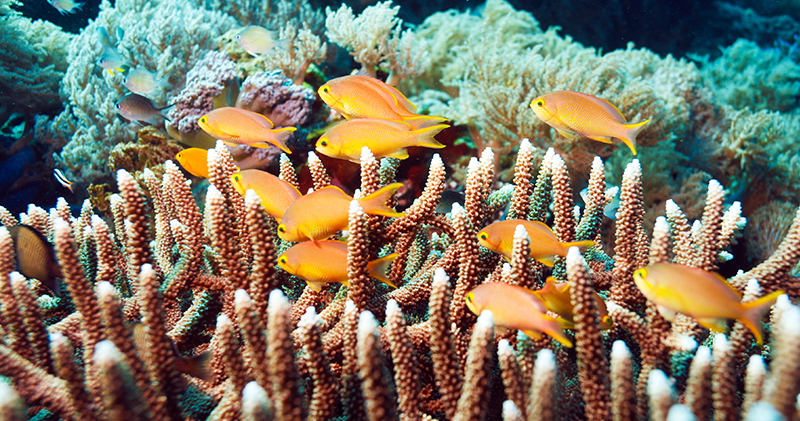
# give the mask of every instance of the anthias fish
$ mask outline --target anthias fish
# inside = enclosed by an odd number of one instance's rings
[[[198,121],[198,125],[208,134],[230,146],[247,145],[254,147],[265,148],[272,146],[278,147],[287,153],[291,153],[286,143],[296,128],[292,126],[273,130],[273,123],[266,117],[257,113],[233,107],[223,107],[214,110],[203,116]]]
[[[526,335],[536,338],[541,338],[540,332],[547,334],[565,346],[572,348],[572,343],[564,333],[563,328],[560,322],[546,314],[546,307],[540,298],[527,289],[504,283],[484,283],[470,291],[466,297],[466,305],[474,314],[479,315],[484,310],[489,310],[493,313],[495,325],[501,328],[522,330]]]
[[[537,117],[547,124],[554,128],[562,135],[568,139],[573,140],[579,135],[604,143],[612,143],[612,138],[618,138],[627,145],[636,156],[635,141],[636,137],[650,120],[629,124],[616,106],[605,100],[587,94],[570,91],[556,91],[535,98],[530,105]]]
[[[693,317],[703,326],[716,332],[725,332],[727,328],[727,319],[738,320],[752,332],[758,344],[763,343],[763,332],[761,326],[761,318],[783,291],[777,291],[750,302],[742,303],[740,293],[718,274],[697,268],[674,263],[659,263],[636,270],[633,275],[635,283],[645,297],[657,305],[660,312],[669,320],[673,320],[676,312]]]
[[[414,129],[436,124],[446,120],[445,118],[420,114],[416,114],[416,106],[395,88],[377,79],[359,74],[332,79],[318,89],[319,96],[327,105],[341,114],[347,119],[366,118],[391,120],[404,122]]]
[[[364,146],[368,147],[375,157],[391,157],[401,159],[409,158],[407,148],[413,146],[434,148],[438,149],[446,147],[434,139],[434,135],[451,126],[445,124],[426,127],[411,131],[407,124],[396,121],[377,119],[360,118],[342,122],[327,130],[316,143],[316,151],[333,158],[345,159],[360,164],[361,151]]]
[[[57,279],[62,277],[61,270],[57,262],[54,248],[40,232],[34,228],[23,224],[18,224],[9,229],[14,246],[17,267],[17,271],[26,277],[37,279],[57,295],[61,295]]]
[[[196,177],[209,178],[209,172],[207,159],[209,150],[200,148],[188,148],[181,151],[176,154],[176,159],[181,166],[188,172]]]
[[[312,242],[308,241],[296,244],[290,248],[278,258],[278,265],[286,271],[306,281],[310,288],[318,292],[327,283],[339,283],[348,286],[347,260],[348,248],[347,243],[336,241],[322,241]],[[388,269],[397,256],[396,252],[368,263],[369,275],[374,278],[393,288],[397,288],[391,282],[387,275]]]
[[[519,224],[524,226],[530,238],[531,257],[549,267],[553,267],[555,255],[565,257],[570,247],[576,246],[583,250],[594,245],[592,240],[563,243],[559,242],[552,230],[546,224],[536,221],[516,219],[495,222],[482,229],[478,234],[478,240],[481,245],[501,255],[510,260],[513,247],[513,238],[515,229]]]
[[[298,189],[292,185],[269,173],[264,171],[253,169],[249,169],[234,173],[231,177],[231,182],[239,193],[244,196],[248,189],[254,190],[261,200],[262,205],[267,213],[272,216],[280,223],[286,210],[298,199],[302,196]]]
[[[278,236],[284,240],[296,242],[311,240],[323,240],[348,227],[349,206],[353,198],[345,193],[339,188],[334,186],[329,186],[303,196],[295,201],[285,212],[278,228]],[[387,200],[401,187],[403,183],[395,183],[386,186],[373,193],[358,200],[364,213],[392,217],[401,217],[405,214],[397,212],[386,205]]]
[[[573,307],[571,303],[570,286],[569,282],[556,282],[553,277],[548,277],[545,282],[545,286],[538,290],[531,291],[542,299],[547,309],[557,314],[561,317],[560,321],[564,327],[570,329],[574,328],[574,314]],[[595,292],[594,296],[600,318],[600,324],[602,329],[607,330],[613,328],[613,322],[608,313],[604,300]]]

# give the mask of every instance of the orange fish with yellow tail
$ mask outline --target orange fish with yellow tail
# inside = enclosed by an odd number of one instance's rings
[[[376,158],[385,157],[391,157],[399,159],[405,159],[409,156],[407,148],[414,146],[440,149],[446,147],[434,139],[434,135],[451,126],[444,124],[425,127],[412,131],[407,124],[398,121],[364,118],[359,118],[342,122],[327,130],[319,139],[316,144],[316,151],[333,158],[345,159],[355,163],[360,163],[362,147],[368,147]]]
[[[347,259],[348,249],[347,243],[336,241],[322,241],[312,242],[308,241],[296,244],[279,256],[277,261],[279,266],[289,273],[306,281],[309,287],[318,292],[328,283],[340,283],[348,287]],[[397,256],[396,252],[367,263],[370,277],[374,278],[393,288],[397,288],[388,278],[387,271]]]
[[[323,101],[331,108],[343,115],[346,119],[367,118],[400,121],[409,125],[414,130],[448,120],[446,118],[419,114],[416,113],[416,106],[412,103],[397,89],[375,78],[362,75],[351,75],[332,79],[318,89],[318,93]]]
[[[571,348],[572,344],[564,333],[561,323],[557,320],[545,314],[547,310],[541,299],[530,291],[524,288],[504,283],[484,283],[470,291],[466,296],[466,305],[474,314],[479,315],[484,310],[489,310],[493,313],[495,325],[499,328],[516,329],[523,331],[526,335],[539,339],[542,332],[552,337],[566,347]]]
[[[634,282],[646,298],[656,304],[658,309],[666,319],[673,320],[676,313],[682,313],[692,317],[705,327],[713,331],[724,333],[727,329],[727,319],[733,319],[739,321],[751,331],[760,346],[763,342],[763,332],[761,326],[761,317],[784,291],[776,291],[753,301],[742,303],[742,295],[718,274],[693,267],[672,263],[659,263],[636,270],[633,275]]]
[[[561,316],[559,320],[565,328],[570,329],[574,328],[574,313],[570,293],[570,284],[567,282],[556,282],[554,277],[548,277],[545,282],[545,286],[539,290],[531,291],[540,298],[541,298],[548,310]],[[604,300],[595,292],[594,296],[600,319],[600,325],[603,330],[610,330],[613,326],[613,322],[608,313]]]
[[[556,91],[535,98],[530,105],[537,117],[552,127],[569,140],[574,140],[579,135],[604,143],[613,143],[612,138],[618,138],[627,145],[636,156],[635,141],[636,137],[650,120],[637,123],[628,124],[625,118],[616,106],[607,101],[588,94],[570,91]]]
[[[334,186],[329,186],[298,198],[285,212],[278,228],[278,236],[287,241],[297,242],[311,240],[323,240],[348,227],[349,206],[353,198],[345,193],[339,188]],[[373,193],[357,200],[365,213],[393,217],[401,217],[405,215],[396,211],[385,204],[403,183],[395,183],[386,186]]]
[[[196,148],[188,148],[181,151],[176,154],[176,159],[185,170],[196,177],[209,178],[209,172],[207,159],[208,153],[208,149]]]
[[[295,127],[287,127],[273,130],[273,123],[266,117],[257,113],[233,107],[223,107],[215,109],[201,117],[198,121],[198,125],[208,134],[230,146],[247,145],[260,148],[267,148],[272,145],[281,149],[287,153],[292,153],[285,143],[296,129]]]
[[[253,169],[239,171],[231,175],[231,181],[237,191],[244,197],[248,189],[254,190],[261,200],[262,205],[267,213],[280,222],[286,210],[302,195],[296,187],[267,172]]]
[[[562,243],[558,240],[550,228],[542,222],[515,219],[495,222],[482,229],[477,235],[479,243],[490,250],[502,255],[506,260],[510,261],[513,247],[513,238],[515,230],[518,225],[523,225],[530,238],[530,256],[549,267],[554,267],[554,256],[566,257],[568,251],[571,246],[576,246],[583,250],[594,245],[592,240]]]

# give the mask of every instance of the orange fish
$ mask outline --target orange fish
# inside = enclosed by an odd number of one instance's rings
[[[208,161],[207,163],[208,150],[200,148],[188,148],[181,151],[176,154],[176,159],[185,170],[196,177],[209,178]]]
[[[635,270],[633,277],[635,283],[645,297],[655,303],[663,316],[669,320],[673,320],[676,312],[693,317],[702,325],[711,330],[718,332],[725,332],[727,328],[727,319],[734,319],[746,326],[753,334],[759,346],[763,341],[763,332],[761,328],[761,318],[783,291],[777,291],[750,302],[742,303],[740,293],[718,274],[693,267],[672,263],[660,263]]]
[[[516,219],[495,222],[484,228],[478,235],[479,244],[503,256],[510,261],[513,245],[514,231],[519,224],[524,226],[530,238],[531,257],[549,267],[553,267],[555,256],[566,257],[568,249],[572,246],[577,246],[582,250],[593,245],[592,240],[563,243],[559,242],[549,227],[542,222]]]
[[[413,146],[427,147],[439,149],[446,147],[434,139],[434,135],[451,126],[445,124],[430,126],[411,131],[406,123],[389,120],[361,118],[342,122],[327,130],[316,143],[316,151],[333,158],[346,159],[352,162],[360,163],[362,148],[367,145],[376,158],[389,157],[405,159],[409,156],[406,148]]]
[[[556,91],[535,98],[530,105],[537,117],[547,124],[554,128],[562,135],[568,139],[573,140],[579,135],[604,143],[612,143],[612,138],[617,138],[624,142],[636,156],[635,139],[638,134],[650,120],[646,120],[638,123],[628,124],[625,118],[616,106],[605,100],[587,94],[570,91]]]
[[[541,298],[548,310],[559,315],[562,319],[559,320],[566,329],[574,329],[574,318],[573,307],[571,303],[570,290],[570,284],[567,282],[556,282],[554,277],[548,277],[545,282],[545,286],[539,290],[531,291],[540,298]],[[600,317],[601,328],[607,330],[613,328],[613,322],[608,313],[604,300],[595,292],[594,296]]]
[[[239,193],[244,196],[248,189],[254,190],[261,200],[262,205],[267,213],[272,216],[280,223],[284,213],[302,194],[292,185],[269,173],[264,171],[252,169],[235,172],[231,177],[231,182]]]
[[[198,125],[208,134],[230,146],[247,145],[254,147],[267,148],[271,145],[277,146],[287,153],[291,153],[285,142],[297,128],[287,127],[279,129],[273,129],[273,123],[266,117],[257,113],[233,107],[223,107],[215,109],[198,119]]]
[[[340,113],[347,119],[365,118],[384,119],[404,122],[409,125],[412,129],[416,129],[447,120],[446,118],[416,114],[416,106],[395,88],[375,78],[362,75],[352,75],[332,79],[318,89],[321,99],[330,107]]]
[[[348,227],[349,206],[353,198],[345,193],[339,188],[334,186],[329,186],[298,198],[285,212],[278,228],[278,236],[284,240],[296,242],[311,240],[322,240]],[[371,194],[358,200],[364,212],[368,214],[396,217],[403,217],[404,213],[399,213],[385,205],[386,201],[401,187],[403,183],[395,183],[386,186]]]
[[[555,319],[545,314],[546,310],[544,302],[536,295],[524,288],[504,283],[484,283],[470,291],[466,297],[466,305],[474,314],[479,315],[484,310],[489,310],[493,313],[495,325],[502,328],[521,330],[527,335],[537,339],[541,338],[540,332],[546,333],[568,348],[572,348],[572,343],[564,334],[562,325]]]
[[[283,253],[278,259],[278,265],[289,273],[306,281],[309,287],[318,292],[327,283],[338,282],[348,287],[347,259],[348,249],[347,243],[336,241],[320,241],[312,242],[308,241],[296,244]],[[386,273],[397,254],[393,253],[368,263],[369,275],[393,288],[397,288],[389,279]]]

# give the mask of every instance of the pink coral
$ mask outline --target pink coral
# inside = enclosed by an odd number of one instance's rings
[[[169,113],[172,127],[178,129],[182,133],[187,133],[199,130],[197,120],[203,115],[213,109],[214,103],[214,98],[222,94],[225,88],[236,81],[237,76],[234,62],[229,59],[226,54],[215,51],[209,51],[203,60],[197,63],[187,74],[187,84],[180,94],[170,101],[176,105]]]
[[[268,117],[276,127],[293,126],[299,126],[307,120],[311,113],[311,107],[315,97],[314,91],[302,86],[293,84],[291,79],[284,76],[280,70],[269,72],[257,72],[247,77],[242,86],[240,94],[236,104],[237,107],[260,113]]]

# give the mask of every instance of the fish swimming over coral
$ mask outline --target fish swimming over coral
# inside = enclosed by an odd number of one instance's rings
[[[311,240],[323,240],[348,227],[348,215],[350,202],[354,199],[339,188],[334,186],[328,186],[308,194],[298,199],[285,211],[281,223],[278,227],[278,236],[284,240],[297,242]],[[397,212],[386,205],[387,200],[401,187],[403,183],[392,183],[369,195],[358,199],[364,213],[392,217],[403,217],[403,213]]]
[[[614,194],[613,199],[606,204],[603,211],[606,217],[610,219],[615,220],[617,211],[620,207],[619,188],[616,186],[610,186],[610,189],[606,192],[610,192],[614,188]],[[589,199],[589,191],[588,187],[581,190],[580,195],[584,202],[588,207]]]
[[[113,75],[115,71],[122,73],[125,73],[130,67],[122,56],[111,42],[109,35],[105,27],[98,27],[97,31],[97,35],[102,48],[101,56],[97,61],[97,65],[98,65]],[[124,36],[124,32],[120,29],[118,29],[117,36],[118,42]]]
[[[70,192],[74,193],[73,186],[72,188],[73,183],[66,178],[62,172],[58,169],[54,169],[54,176],[57,181],[64,187],[68,189],[69,189]]]
[[[591,240],[561,243],[550,228],[542,222],[515,219],[495,222],[482,229],[478,234],[478,240],[481,245],[503,256],[506,260],[510,260],[513,247],[513,238],[515,230],[518,225],[524,226],[530,238],[530,256],[549,267],[553,267],[555,256],[565,257],[570,246],[576,246],[583,250],[595,244]]]
[[[246,27],[234,36],[234,40],[246,51],[252,55],[264,54],[275,48],[283,49],[288,51],[291,41],[288,39],[278,39],[279,31],[271,31],[259,26],[251,25]]]
[[[537,339],[541,338],[540,332],[547,334],[568,348],[572,348],[572,343],[564,333],[560,322],[546,314],[547,309],[543,301],[529,290],[517,286],[504,283],[484,283],[470,291],[465,298],[467,307],[478,316],[484,309],[492,312],[496,327],[520,330],[527,335]]]
[[[440,149],[446,147],[434,139],[434,135],[451,126],[445,124],[430,126],[411,131],[406,123],[390,120],[359,118],[341,122],[326,131],[316,143],[316,151],[333,158],[345,159],[355,163],[360,163],[362,147],[368,147],[376,158],[389,157],[400,159],[409,158],[407,147],[426,147]]]
[[[18,224],[9,229],[10,235],[14,245],[17,270],[27,278],[33,278],[38,280],[57,295],[61,295],[58,280],[62,276],[61,269],[57,261],[53,245],[47,241],[44,235],[34,228],[28,225]]]
[[[178,349],[174,341],[169,340],[174,357],[175,369],[182,373],[210,382],[213,380],[214,373],[211,368],[211,364],[213,357],[213,352],[209,351],[190,357],[184,357]],[[133,336],[134,342],[141,355],[152,355],[147,352],[147,336],[144,324],[140,323],[133,324]]]
[[[274,124],[266,117],[257,113],[233,107],[224,107],[215,109],[201,117],[197,122],[201,129],[215,138],[221,140],[228,146],[248,145],[253,147],[264,148],[275,146],[290,154],[291,152],[286,143],[296,128],[292,126],[273,130]]]
[[[129,120],[154,125],[158,125],[162,119],[169,121],[169,119],[164,112],[175,105],[174,104],[159,108],[155,106],[151,100],[139,94],[131,93],[121,98],[115,105],[117,113]]]
[[[123,83],[131,92],[146,96],[153,94],[159,87],[169,87],[166,76],[160,80],[156,78],[156,74],[142,67],[138,67],[127,73],[123,79]]]
[[[318,292],[328,283],[340,283],[348,287],[347,259],[348,249],[347,243],[338,241],[306,241],[294,245],[277,258],[278,265],[286,271],[306,281],[309,287]],[[397,258],[397,253],[393,253],[367,263],[370,276],[393,288],[397,288],[386,275],[391,263]]]
[[[538,290],[531,291],[540,298],[541,298],[548,310],[557,314],[561,317],[560,321],[564,327],[570,329],[574,328],[574,317],[573,306],[571,302],[570,290],[570,286],[569,282],[556,282],[554,277],[548,277],[545,282],[545,286]],[[601,328],[607,330],[613,328],[613,322],[608,313],[604,300],[595,292],[594,297],[599,312]]]
[[[579,135],[604,143],[613,143],[612,138],[621,139],[636,156],[635,141],[636,137],[650,120],[646,120],[638,123],[628,124],[625,118],[616,106],[605,100],[584,93],[569,91],[556,91],[535,98],[530,105],[537,117],[552,127],[569,140],[574,140]]]
[[[645,297],[657,305],[658,309],[667,320],[674,320],[675,313],[681,313],[692,317],[705,327],[716,332],[725,332],[727,328],[727,319],[733,319],[739,321],[751,331],[759,345],[763,343],[763,332],[761,326],[761,317],[784,291],[776,291],[753,301],[742,303],[742,295],[718,274],[697,268],[674,263],[660,263],[635,270],[633,276],[635,283]]]
[[[188,172],[196,177],[209,178],[209,172],[207,159],[209,150],[201,148],[188,148],[181,151],[176,154],[176,159],[181,166]]]
[[[49,4],[53,6],[61,15],[63,15],[75,13],[81,9],[84,3],[79,3],[72,0],[47,0]]]
[[[248,189],[254,190],[261,200],[262,205],[267,213],[272,216],[280,223],[285,212],[294,202],[302,196],[300,192],[296,187],[265,171],[253,169],[249,169],[234,173],[231,177],[231,182],[239,193],[244,196]]]
[[[416,106],[412,103],[397,89],[375,78],[362,75],[352,75],[332,79],[318,89],[319,96],[327,105],[341,114],[347,119],[366,118],[400,121],[406,123],[414,130],[448,120],[446,118],[426,115],[416,114]]]

